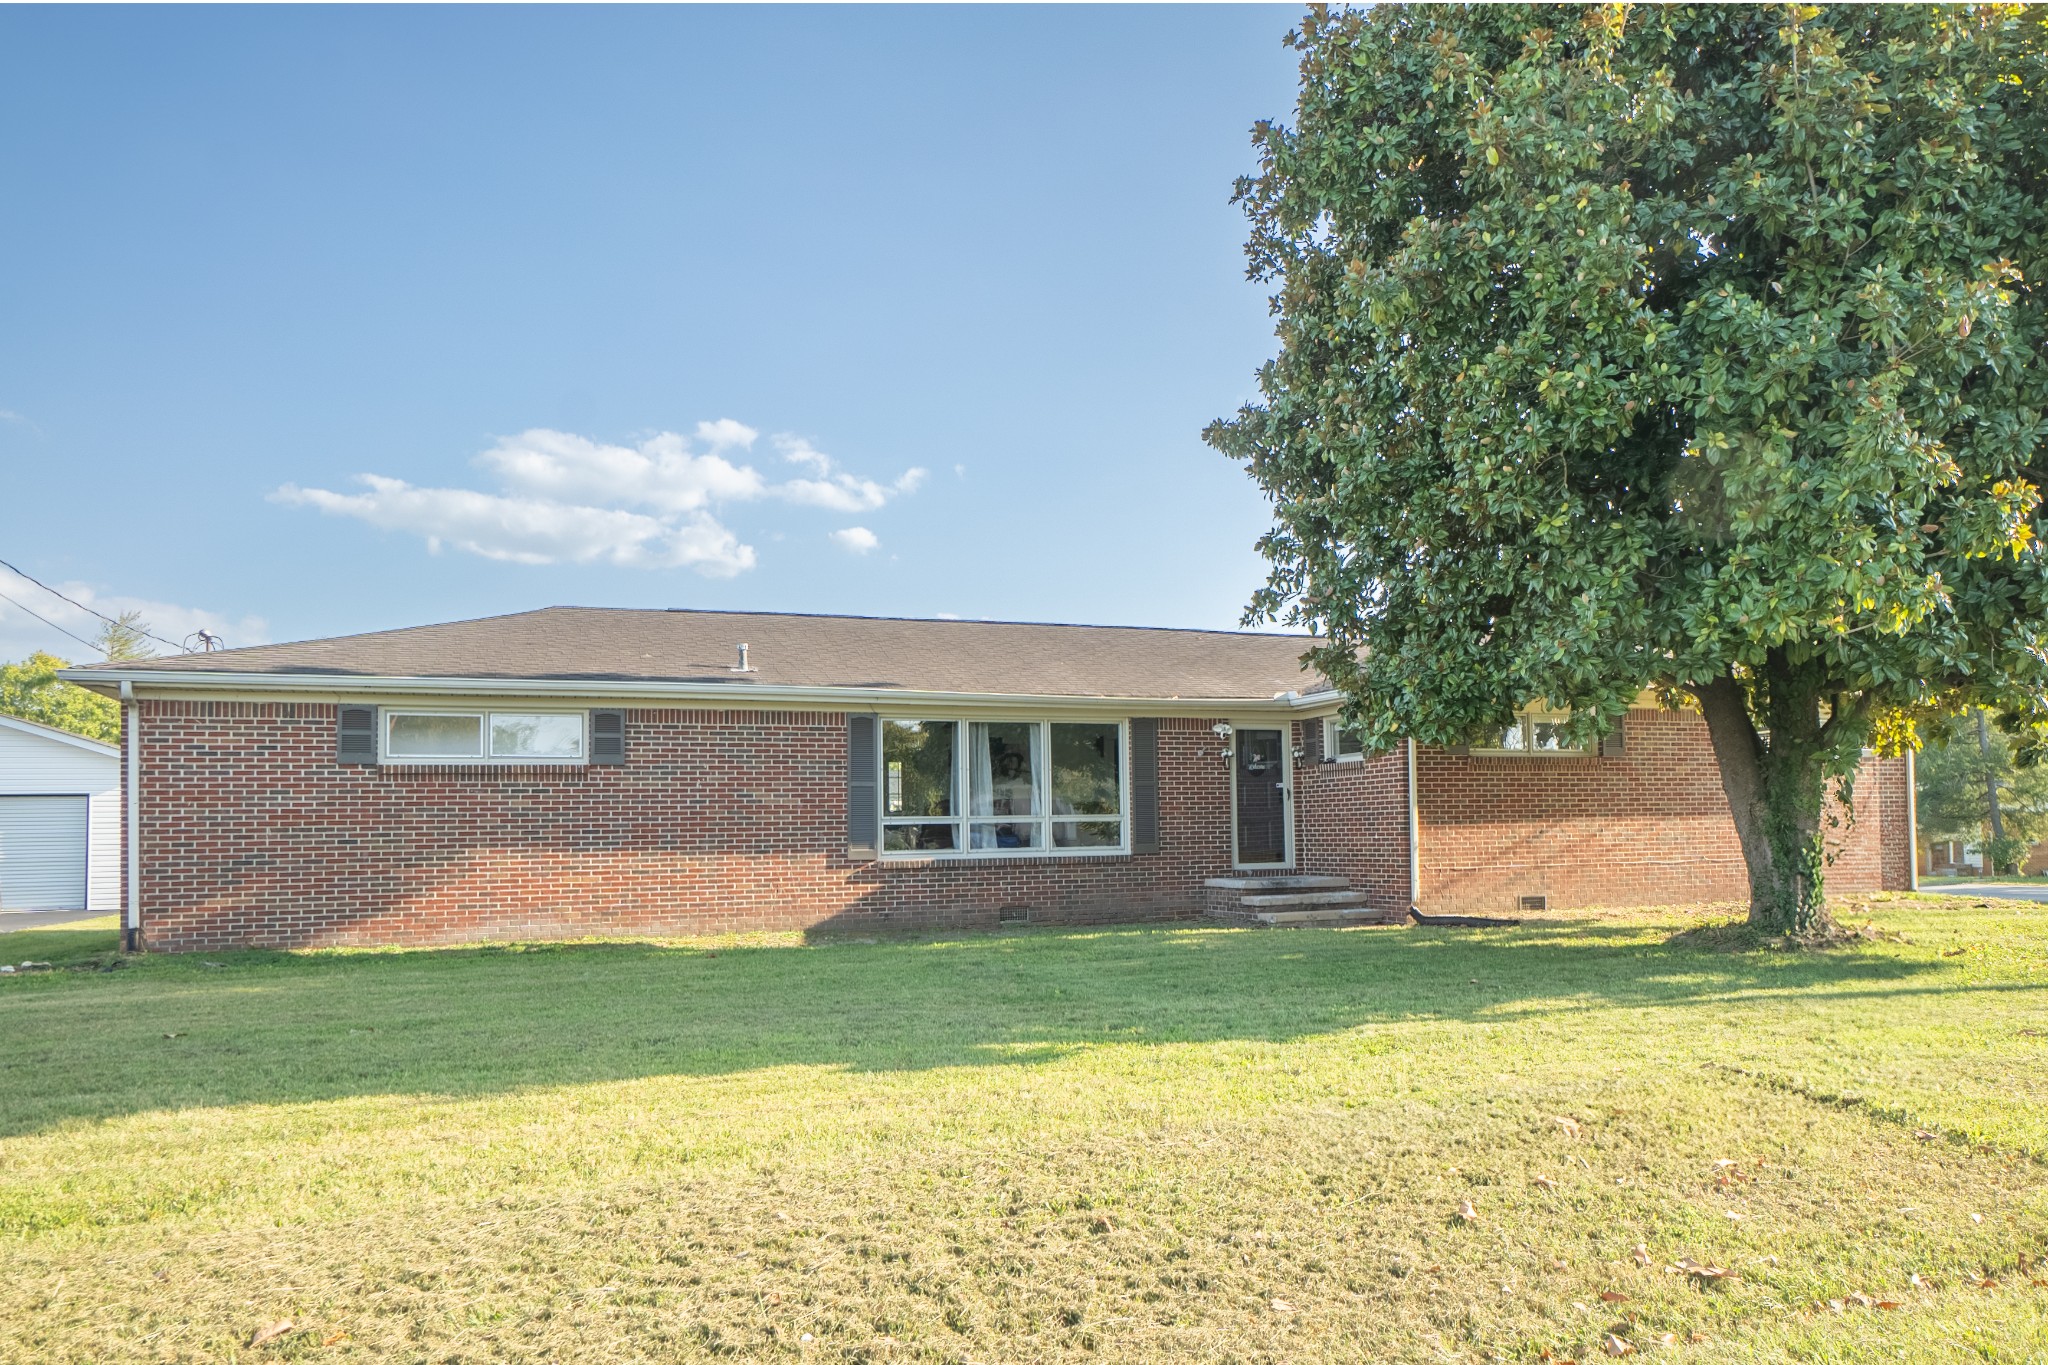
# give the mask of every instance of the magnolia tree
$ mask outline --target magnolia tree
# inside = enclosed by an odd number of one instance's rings
[[[1208,441],[1245,465],[1274,503],[1276,523],[1260,543],[1272,570],[1249,615],[1307,625],[1323,637],[1312,659],[1347,695],[1347,717],[1372,744],[1462,742],[1537,700],[1570,707],[1579,737],[1605,732],[1646,688],[1704,714],[1749,872],[1753,924],[1796,934],[1823,930],[1827,796],[1842,794],[1866,745],[1911,746],[1916,721],[1984,703],[2036,728],[2048,721],[2048,561],[2035,537],[2048,422],[2043,282],[2048,276],[2048,118],[2042,13],[1996,7],[1376,8],[1311,12],[1297,35],[1302,86],[1294,126],[1259,126],[1260,172],[1240,182],[1254,278],[1274,284],[1280,354],[1260,371],[1261,400],[1208,430]]]

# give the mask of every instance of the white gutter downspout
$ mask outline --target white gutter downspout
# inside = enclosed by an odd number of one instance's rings
[[[1421,868],[1419,841],[1419,804],[1417,792],[1417,772],[1416,743],[1411,737],[1407,742],[1407,774],[1410,906],[1420,908]]]
[[[1916,892],[1920,891],[1920,880],[1917,833],[1917,788],[1915,751],[1909,748],[1905,754],[1906,764],[1909,870],[1909,890]]]
[[[123,736],[125,752],[125,814],[124,827],[126,927],[123,937],[123,950],[133,952],[139,949],[140,911],[139,796],[139,707],[136,703],[131,682],[123,681],[119,687],[123,709]]]

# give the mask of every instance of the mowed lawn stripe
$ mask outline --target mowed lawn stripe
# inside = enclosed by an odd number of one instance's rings
[[[0,1093],[1,1359],[1450,1359],[1587,1357],[1612,1330],[1640,1348],[1697,1360],[2027,1358],[2047,1343],[2048,1117],[2044,915],[2030,907],[1896,897],[1869,907],[1889,939],[1834,953],[1722,951],[1686,912],[1591,915],[1496,932],[1148,929],[806,944],[796,938],[149,958],[110,969],[108,930],[39,930],[0,938],[0,956],[60,964],[0,981]],[[1733,1271],[1724,1281],[1669,1270],[1681,1258]],[[250,1351],[256,1328],[284,1318],[295,1330]]]

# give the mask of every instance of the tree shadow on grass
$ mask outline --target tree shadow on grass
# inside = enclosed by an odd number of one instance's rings
[[[1830,999],[1957,989],[1944,965],[1883,952],[1735,954],[1687,949],[1630,926],[1569,922],[1469,933],[1441,930],[1270,931],[1199,928],[1036,930],[967,936],[749,947],[679,941],[502,945],[386,952],[245,952],[146,958],[113,972],[61,971],[0,986],[0,1069],[15,1080],[0,1091],[0,1136],[145,1111],[392,1094],[462,1097],[662,1075],[712,1076],[795,1065],[871,1072],[1044,1064],[1086,1046],[1297,1040],[1381,1023],[1499,1023],[1539,1015],[1642,1008],[1696,1010],[1822,992]]]

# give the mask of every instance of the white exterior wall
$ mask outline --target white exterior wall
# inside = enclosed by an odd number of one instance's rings
[[[65,737],[0,716],[0,795],[84,795],[89,798],[87,908],[98,913],[117,913],[121,907],[121,858],[122,822],[118,749],[74,737]]]

